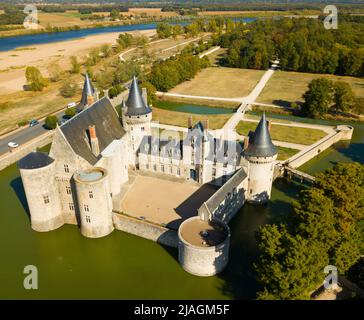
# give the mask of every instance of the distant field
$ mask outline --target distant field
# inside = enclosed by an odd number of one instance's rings
[[[38,18],[40,22],[40,25],[44,28],[48,26],[46,25],[50,25],[54,27],[68,27],[78,25],[80,26],[90,24],[90,21],[85,20],[83,21],[78,17],[82,15],[75,12],[55,13],[47,13],[39,12],[38,14]]]
[[[220,129],[226,122],[231,116],[231,114],[211,115],[200,115],[178,112],[165,110],[154,107],[153,110],[153,121],[158,122],[162,124],[166,124],[178,126],[183,127],[187,127],[188,122],[188,118],[192,115],[193,123],[200,121],[209,120],[209,129]]]
[[[364,78],[346,77],[342,76],[326,75],[307,73],[277,71],[268,82],[260,96],[258,97],[257,102],[277,105],[288,106],[293,102],[300,103],[298,102],[303,102],[302,96],[307,89],[310,81],[314,79],[322,77],[330,79],[334,81],[344,81],[350,84],[355,94],[359,97],[364,98]]]
[[[210,67],[203,70],[194,77],[191,81],[187,81],[174,88],[169,92],[190,95],[209,96],[216,97],[231,98],[242,97],[248,95],[258,82],[264,72],[260,70],[230,68],[214,67]]]
[[[326,134],[324,131],[317,129],[306,128],[286,126],[280,125],[272,124],[271,129],[271,138],[274,140],[282,141],[299,144],[310,145],[314,143],[322,138],[326,136]],[[236,128],[236,131],[240,134],[246,136],[250,131],[254,131],[258,124],[254,122],[247,122],[241,121]]]

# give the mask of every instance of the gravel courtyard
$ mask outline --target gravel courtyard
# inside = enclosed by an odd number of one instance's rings
[[[147,175],[137,175],[135,179],[124,196],[121,201],[121,208],[124,213],[138,218],[142,218],[155,223],[177,229],[181,222],[187,218],[197,215],[197,210],[218,188],[211,185],[205,185],[201,186],[177,178],[165,176],[161,177],[158,174],[158,177]]]

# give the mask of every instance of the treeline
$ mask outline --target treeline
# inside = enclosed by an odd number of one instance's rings
[[[0,25],[22,25],[26,16],[22,11],[19,11],[13,8],[9,8],[5,9],[3,14],[0,14]]]
[[[147,79],[157,90],[165,92],[169,90],[179,84],[185,81],[190,80],[197,74],[200,70],[209,66],[209,60],[206,56],[200,59],[198,56],[190,54],[182,54],[175,57],[172,57],[164,61],[157,62],[153,65],[150,73],[147,77]]]
[[[339,275],[345,275],[348,271],[360,258],[364,251],[364,165],[355,163],[341,163],[317,176],[314,187],[301,192],[298,202],[294,203],[293,208],[287,218],[286,222],[279,225],[274,224],[261,227],[257,235],[258,246],[260,253],[259,260],[255,266],[258,278],[264,289],[259,294],[259,299],[279,299],[283,300],[300,299],[309,299],[311,292],[318,288],[323,282],[326,276],[324,270],[329,265],[335,266]]]
[[[344,113],[353,112],[361,115],[364,111],[364,100],[356,97],[351,87],[348,83],[341,81],[335,81],[335,82],[325,78],[319,78],[311,81],[308,86],[308,90],[303,94],[304,102],[301,107],[300,113],[304,116],[319,118],[328,113]]]
[[[267,69],[270,64],[270,60],[276,57],[280,59],[281,70],[356,76],[364,76],[364,35],[364,24],[361,18],[354,21],[340,17],[340,28],[328,30],[324,28],[323,21],[319,19],[287,19],[256,21],[248,25],[236,24],[234,30],[220,36],[220,45],[228,49],[227,56],[225,62],[227,66],[242,68]]]

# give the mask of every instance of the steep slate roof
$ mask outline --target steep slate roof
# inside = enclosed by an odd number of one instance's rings
[[[129,93],[128,99],[126,103],[127,107],[127,110],[126,115],[128,116],[132,116],[145,115],[151,112],[152,111],[150,107],[146,104],[143,98],[138,85],[136,77],[134,75]]]
[[[269,157],[275,155],[278,151],[272,142],[267,124],[265,113],[264,112],[257,127],[254,132],[249,132],[249,145],[246,151],[245,150],[245,155],[249,156],[260,157]]]
[[[55,160],[49,156],[45,153],[41,152],[31,152],[26,156],[19,160],[17,164],[20,169],[35,169],[39,168],[44,167],[50,164]]]
[[[87,105],[87,97],[90,96],[94,96],[94,92],[95,92],[91,82],[87,73],[86,72],[85,77],[84,83],[81,100],[80,104],[84,106],[85,105]]]
[[[247,178],[247,175],[244,169],[245,168],[239,168],[229,180],[210,197],[205,203],[210,212],[213,213],[216,209],[227,196],[230,192],[231,195],[233,193],[233,189],[237,187],[243,180]]]
[[[101,153],[113,140],[121,138],[125,133],[119,120],[117,113],[111,104],[108,98],[104,97],[86,109],[82,111],[61,126],[60,129],[76,154],[77,154],[93,165],[101,158]],[[95,125],[96,133],[99,143],[100,151],[100,155],[97,157],[92,153],[89,142],[88,129],[90,125]]]
[[[162,140],[157,137],[151,136],[143,136],[139,149],[139,152],[143,154],[154,154],[153,146],[157,146],[157,152],[160,157],[164,157],[166,158],[171,157],[177,160],[182,159],[183,155],[182,140]],[[169,152],[172,152],[170,156]]]

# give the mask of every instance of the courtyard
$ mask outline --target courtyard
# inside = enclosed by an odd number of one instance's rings
[[[186,181],[176,177],[164,175],[156,175],[148,173],[143,173],[131,177],[129,184],[121,200],[121,211],[130,216],[175,229],[187,218],[197,215],[197,211],[200,206],[216,192],[217,187],[208,184],[200,186],[196,183]]]

